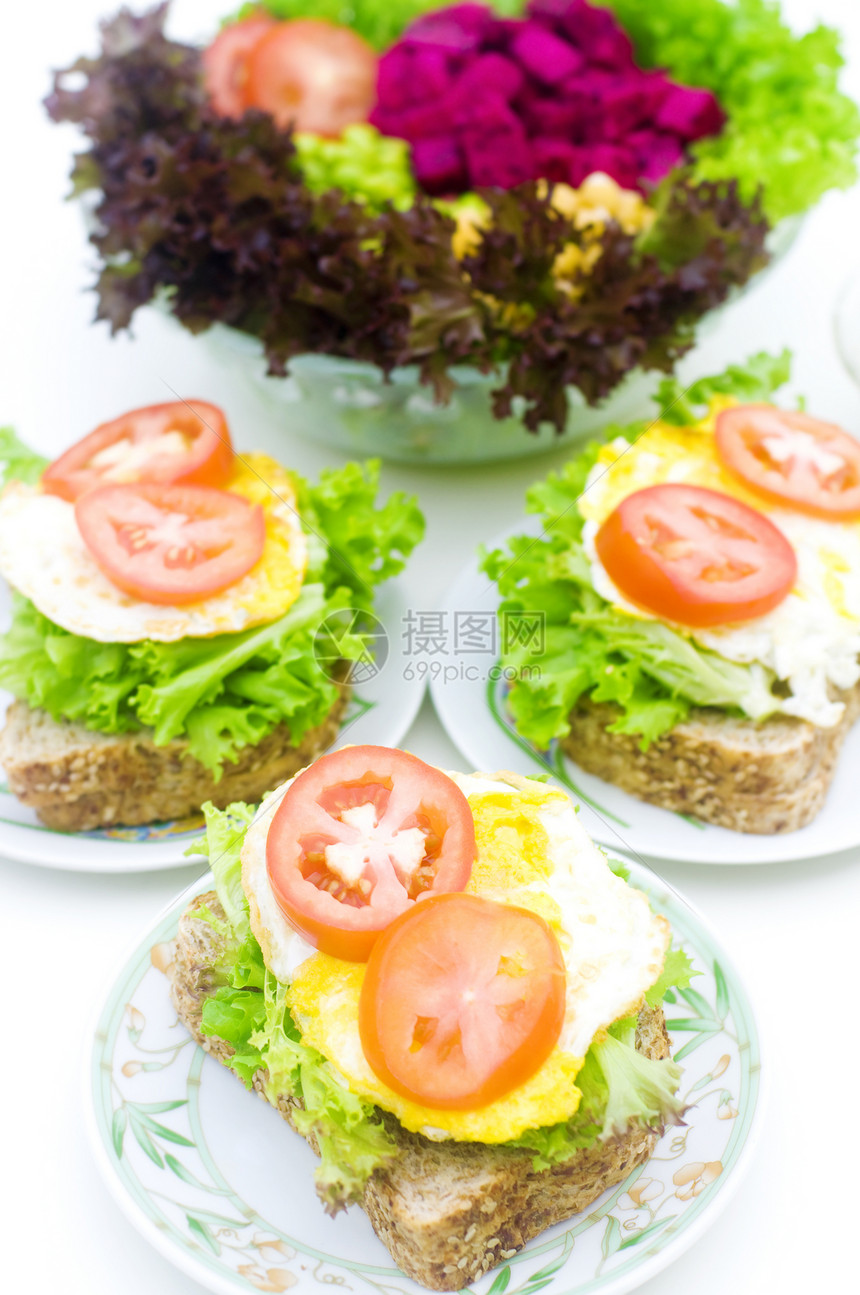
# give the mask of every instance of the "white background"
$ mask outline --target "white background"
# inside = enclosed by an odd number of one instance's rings
[[[860,849],[841,856],[760,867],[656,866],[711,919],[744,974],[763,1029],[772,1100],[764,1135],[748,1178],[712,1230],[664,1274],[641,1289],[651,1295],[847,1292],[857,1289],[856,1258],[858,1136],[860,859]],[[194,868],[141,876],[86,876],[49,871],[0,860],[0,1074],[2,1286],[10,1292],[191,1295],[199,1289],[147,1246],[120,1214],[98,1176],[82,1131],[80,1078],[87,1025],[124,952],[165,903],[193,878]],[[75,205],[62,202],[75,132],[49,125],[38,103],[48,88],[48,70],[95,49],[95,22],[110,0],[7,1],[4,6],[0,176],[0,417],[45,453],[55,453],[100,422],[128,408],[169,399],[166,386],[225,406],[239,448],[267,448],[309,476],[340,456],[317,445],[292,440],[250,389],[214,361],[207,348],[146,311],[135,324],[134,335],[111,340],[104,325],[92,326],[91,260]],[[828,197],[811,216],[794,250],[767,281],[724,315],[716,332],[682,369],[691,377],[763,347],[791,346],[796,354],[795,387],[809,395],[811,410],[860,434],[860,396],[840,367],[833,343],[832,312],[841,285],[860,265],[860,191]],[[518,464],[455,470],[387,468],[384,483],[419,491],[429,522],[428,538],[409,569],[415,610],[432,609],[473,548],[520,515],[525,486],[566,456],[556,454]],[[789,0],[785,7],[800,28],[822,19],[843,27],[849,61],[845,87],[860,99],[860,4],[855,0]],[[426,759],[456,768],[457,755],[427,703],[404,744]],[[229,5],[217,0],[174,0],[173,31],[182,36],[204,35]]]

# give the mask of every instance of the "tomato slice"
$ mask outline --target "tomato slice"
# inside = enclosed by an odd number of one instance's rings
[[[788,540],[766,516],[725,494],[693,485],[665,484],[646,488],[629,495],[606,519],[596,535],[596,552],[614,583],[629,600],[661,617],[690,626],[702,627],[751,620],[776,607],[790,591],[797,577],[797,558]]]
[[[246,99],[249,55],[260,39],[276,25],[275,19],[259,16],[225,26],[202,55],[205,87],[213,109],[222,117],[241,118],[246,108]]]
[[[81,496],[75,506],[76,521],[85,543],[107,578],[130,596],[153,603],[179,605],[197,601],[232,585],[258,562],[266,542],[263,509],[230,492],[199,486],[144,483],[101,486]]]
[[[73,502],[87,490],[111,482],[147,481],[168,483],[177,482],[216,486],[222,485],[229,478],[234,458],[229,429],[223,412],[211,403],[196,400],[172,402],[136,409],[100,426],[72,446],[46,469],[42,476],[43,490]]]
[[[816,516],[846,520],[860,518],[860,443],[841,428],[799,412],[788,412],[769,405],[741,405],[725,410],[718,415],[715,427],[716,448],[723,463],[740,480],[767,499]]]
[[[400,914],[433,892],[463,890],[476,855],[474,824],[467,798],[447,775],[408,753],[380,746],[351,746],[324,756],[291,783],[272,821],[267,840],[267,870],[277,902],[290,924],[321,951],[349,961],[365,961],[381,932]]]
[[[390,926],[370,954],[359,1005],[359,1030],[364,1053],[375,1074],[398,1093],[438,1109],[478,1109],[521,1085],[541,1066],[555,1047],[564,1021],[566,997],[565,967],[558,942],[550,926],[534,912],[466,894],[437,895],[414,907]]]
[[[293,126],[296,131],[336,137],[351,123],[366,121],[375,104],[378,60],[372,48],[353,31],[322,20],[308,18],[279,23],[254,46],[249,56],[245,106],[258,108],[270,113],[281,128]]]

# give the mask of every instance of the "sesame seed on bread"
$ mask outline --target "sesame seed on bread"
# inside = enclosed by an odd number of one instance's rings
[[[694,708],[686,719],[641,751],[638,736],[607,731],[620,712],[610,703],[580,702],[570,716],[570,733],[561,743],[566,754],[582,769],[647,802],[674,811],[690,814],[708,823],[752,834],[774,834],[794,831],[812,822],[824,803],[843,742],[860,713],[860,684],[838,696],[846,705],[841,722],[828,729],[788,716],[775,716],[764,721],[736,718],[715,709]]]

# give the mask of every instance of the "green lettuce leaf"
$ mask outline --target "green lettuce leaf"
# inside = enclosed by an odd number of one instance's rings
[[[649,1006],[656,1007],[662,1002],[669,989],[688,989],[692,977],[702,974],[694,968],[688,954],[674,947],[670,947],[665,959],[663,970],[655,983],[644,995]]]
[[[33,451],[18,438],[12,427],[0,427],[0,488],[12,479],[31,483],[38,481],[49,460]]]
[[[608,731],[639,736],[642,750],[687,717],[693,706],[716,707],[760,721],[783,709],[774,673],[759,663],[738,664],[698,645],[692,638],[664,624],[618,612],[594,590],[582,539],[583,519],[577,505],[601,448],[596,442],[559,471],[527,492],[527,508],[541,517],[542,531],[538,537],[517,536],[506,547],[484,555],[483,567],[501,592],[500,617],[512,614],[543,618],[544,641],[512,645],[503,653],[502,664],[518,672],[507,703],[519,733],[542,750],[570,732],[569,715],[581,698],[613,704],[620,712]],[[711,397],[718,394],[765,401],[789,377],[790,357],[785,351],[776,357],[761,353],[719,375],[703,378],[684,393],[674,381],[663,384],[657,403],[677,425],[691,425],[702,416]],[[607,430],[609,439],[621,436],[633,442],[650,424],[640,422]]]
[[[234,802],[223,810],[217,809],[210,801],[203,805],[205,829],[203,837],[188,848],[186,855],[206,855],[214,877],[216,893],[234,934],[244,941],[250,931],[248,902],[241,881],[241,850],[245,835],[254,817],[255,807],[243,802]]]
[[[255,812],[252,806],[236,802],[223,811],[205,805],[206,838],[191,850],[208,855],[225,920],[203,910],[197,913],[217,927],[219,936],[219,963],[212,974],[217,990],[203,1002],[202,1033],[226,1041],[234,1050],[226,1062],[250,1089],[258,1070],[265,1073],[265,1093],[274,1104],[281,1095],[299,1099],[304,1109],[291,1112],[299,1131],[313,1135],[322,1159],[316,1173],[317,1192],[331,1214],[360,1198],[370,1174],[393,1154],[393,1143],[374,1107],[351,1093],[335,1076],[323,1055],[304,1044],[286,1004],[287,988],[265,969],[262,953],[250,929],[247,900],[241,885],[240,853],[244,836]]]
[[[626,1040],[617,1037],[610,1031],[600,1042],[593,1044],[591,1050],[601,1071],[606,1090],[606,1099],[600,1137],[606,1139],[623,1134],[633,1122],[650,1128],[682,1123],[683,1106],[676,1094],[683,1069],[671,1059],[657,1060],[649,1058],[637,1051],[633,1043],[636,1025],[628,1027]]]
[[[156,744],[187,738],[190,753],[219,778],[225,762],[235,762],[244,746],[258,744],[281,723],[287,724],[294,743],[323,720],[337,701],[338,688],[314,655],[318,632],[328,618],[352,608],[364,613],[372,607],[374,587],[401,570],[408,555],[423,536],[424,521],[415,501],[398,492],[377,508],[378,461],[325,470],[317,487],[296,480],[302,518],[308,531],[309,570],[298,600],[277,620],[239,632],[167,643],[102,644],[64,630],[39,613],[30,601],[15,596],[11,629],[0,641],[0,685],[32,706],[45,709],[55,719],[68,718],[99,732],[118,733],[151,726]],[[340,656],[357,661],[368,649],[361,628],[338,638]],[[11,461],[28,471],[28,459],[17,442],[0,440],[0,456],[6,444]]]

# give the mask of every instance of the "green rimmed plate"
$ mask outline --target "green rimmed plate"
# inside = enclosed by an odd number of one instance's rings
[[[604,846],[642,857],[698,864],[745,865],[818,858],[860,845],[860,819],[856,811],[857,770],[860,765],[860,724],[855,724],[842,746],[823,808],[808,826],[790,832],[762,835],[731,830],[649,804],[579,767],[554,741],[548,750],[539,750],[517,732],[507,704],[510,682],[499,663],[498,590],[473,557],[455,579],[438,614],[441,650],[411,656],[408,671],[429,682],[434,706],[452,742],[460,749],[469,767],[484,770],[506,768],[525,775],[546,775],[566,789],[581,806],[583,823],[590,835]],[[541,536],[541,520],[530,515],[490,540],[488,550],[504,546],[513,535]],[[511,634],[540,634],[540,626],[526,621],[508,628]]]
[[[164,975],[178,920],[193,895],[212,885],[206,876],[182,894],[147,931],[117,977],[98,1018],[86,1076],[86,1103],[91,1141],[113,1197],[139,1231],[179,1269],[217,1293],[296,1290],[301,1295],[336,1285],[361,1295],[417,1295],[423,1289],[399,1273],[357,1206],[333,1220],[326,1216],[311,1187],[315,1158],[306,1144],[267,1105],[244,1092],[234,1076],[197,1048],[175,1016]],[[702,973],[691,988],[672,1000],[667,1011],[676,1056],[684,1067],[682,1092],[690,1105],[685,1128],[668,1130],[650,1161],[581,1216],[545,1232],[509,1262],[469,1288],[479,1295],[534,1295],[544,1287],[550,1295],[621,1295],[637,1287],[677,1257],[713,1222],[741,1180],[760,1127],[762,1108],[759,1042],[751,1006],[731,963],[702,919],[647,869],[630,862],[631,879],[671,921],[676,937]]]

